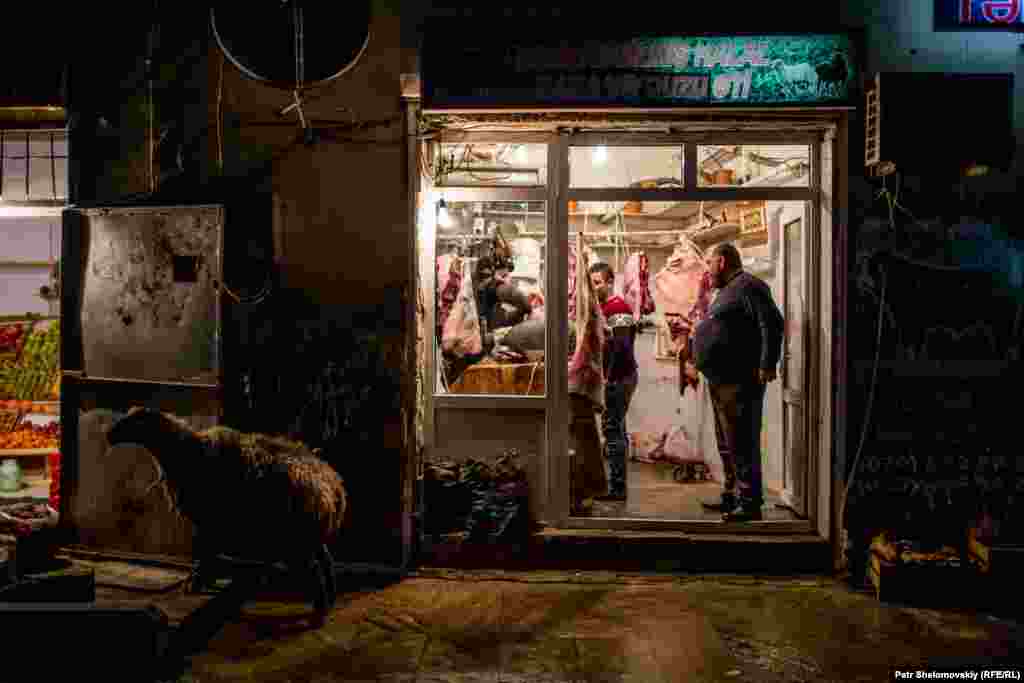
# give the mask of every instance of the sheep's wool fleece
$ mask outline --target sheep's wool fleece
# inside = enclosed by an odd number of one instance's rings
[[[201,532],[206,529],[244,546],[276,545],[284,541],[301,545],[328,542],[341,527],[347,503],[343,480],[331,466],[319,458],[303,444],[278,437],[243,433],[227,427],[215,427],[198,433],[175,416],[164,414],[159,431],[165,433],[150,435],[148,445],[164,472],[168,491],[179,512],[192,520]]]

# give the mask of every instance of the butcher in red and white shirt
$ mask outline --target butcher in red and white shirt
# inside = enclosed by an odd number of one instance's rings
[[[623,298],[612,295],[615,275],[608,263],[596,263],[588,269],[594,289],[602,308],[602,312],[609,329],[605,336],[604,361],[604,372],[606,380],[605,399],[605,409],[602,420],[610,475],[609,494],[601,499],[619,501],[626,501],[626,458],[629,448],[626,418],[631,401],[638,384],[638,366],[635,355],[635,346],[637,327],[631,308]]]

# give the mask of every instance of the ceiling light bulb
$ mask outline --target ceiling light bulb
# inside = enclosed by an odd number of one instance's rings
[[[525,165],[528,161],[528,157],[527,150],[525,145],[521,145],[517,147],[515,158],[517,163],[521,165]]]
[[[440,200],[438,207],[438,213],[437,217],[438,225],[443,228],[453,228],[454,222],[444,200]]]
[[[607,160],[607,150],[606,146],[601,145],[594,149],[593,158],[594,162],[598,164],[604,164]]]

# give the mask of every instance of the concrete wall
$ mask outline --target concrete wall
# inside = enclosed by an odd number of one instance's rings
[[[847,27],[865,29],[867,50],[865,72],[870,75],[879,71],[992,73],[1015,73],[1015,125],[1019,150],[1024,139],[1024,82],[1021,71],[1024,60],[1021,37],[1015,34],[982,31],[934,32],[934,0],[903,0],[896,2],[881,0],[846,0],[843,4],[842,22]],[[854,149],[852,153],[855,164],[862,150]],[[979,103],[979,108],[984,108],[984,103]]]
[[[291,102],[291,94],[251,81],[223,58],[210,34],[208,15],[202,5],[162,12],[154,85],[155,129],[181,141],[156,159],[157,192],[171,200],[190,201],[217,196],[229,185],[247,192],[270,191],[276,195],[277,261],[280,295],[271,307],[256,311],[265,318],[275,317],[276,338],[317,337],[298,359],[266,348],[260,363],[276,373],[284,366],[314,368],[332,360],[331,331],[354,327],[377,336],[383,347],[400,350],[386,362],[403,365],[400,349],[405,347],[401,290],[407,282],[410,262],[405,143],[398,74],[409,70],[409,50],[403,50],[397,2],[374,2],[370,43],[357,65],[341,77],[309,93],[305,114],[325,132],[311,145],[303,145],[297,116],[278,117],[278,111]],[[99,43],[88,30],[78,37],[71,89],[74,202],[114,202],[150,191],[147,158],[148,109],[144,73],[148,9],[124,15],[118,45]],[[345,429],[335,443],[321,444],[345,479],[351,495],[351,522],[339,560],[397,563],[401,558],[400,472],[405,447],[402,414],[397,411]],[[296,381],[297,395],[275,396],[281,415],[313,401]],[[183,174],[168,157],[180,150],[184,158]],[[234,224],[229,230],[261,232],[262,226]],[[301,302],[309,308],[287,310],[287,300]],[[106,22],[98,17],[92,20],[98,28]],[[379,367],[382,378],[391,369]]]
[[[1015,455],[1004,448],[1007,424],[999,401],[987,401],[1008,391],[1020,377],[1020,330],[1011,323],[1021,304],[1020,289],[1007,274],[1006,259],[1022,254],[1021,224],[1012,208],[1020,171],[1024,100],[1021,66],[1024,57],[1019,36],[984,32],[934,33],[932,0],[849,0],[842,5],[845,24],[866,30],[866,74],[880,71],[1007,73],[1015,74],[1016,161],[1013,173],[967,183],[966,202],[955,188],[936,187],[927,177],[903,177],[901,201],[918,220],[897,211],[896,225],[890,225],[888,208],[876,197],[882,183],[864,177],[862,131],[851,130],[851,214],[841,217],[850,230],[848,348],[847,462],[838,464],[853,484],[845,521],[852,541],[851,569],[862,570],[869,535],[882,527],[912,537],[955,543],[964,524],[982,508],[1002,521],[1003,530],[1019,528],[1020,507],[1011,505],[1013,489],[1020,490],[1021,474],[989,464]],[[985,103],[978,102],[978,119],[965,125],[984,135]],[[970,329],[991,330],[988,344],[971,344]],[[1001,255],[980,265],[975,254],[978,249]],[[945,135],[964,135],[962,131],[936,131],[937,146]],[[888,273],[886,299],[881,301],[883,273]],[[876,353],[882,369],[872,384]],[[884,317],[880,338],[877,334],[879,313]],[[942,346],[918,341],[944,339]],[[968,296],[978,303],[962,308]],[[974,287],[985,295],[969,296]]]

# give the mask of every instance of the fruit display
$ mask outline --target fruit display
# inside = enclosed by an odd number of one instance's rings
[[[25,325],[20,322],[11,324],[0,326],[0,359],[14,359],[19,355],[25,339]]]
[[[34,414],[55,416],[60,417],[60,404],[55,402],[43,403],[34,401],[22,400],[0,400],[0,413],[7,412],[26,414]]]
[[[4,410],[0,410],[0,433],[9,432],[14,431],[20,424],[23,417],[23,414],[19,412]]]
[[[60,329],[59,321],[7,324],[0,331],[0,348],[0,380],[0,399],[28,400],[32,401],[55,400],[59,397],[59,363]]]
[[[55,422],[45,425],[38,425],[27,422],[13,432],[0,433],[0,451],[5,450],[35,449],[60,448],[60,424]]]

